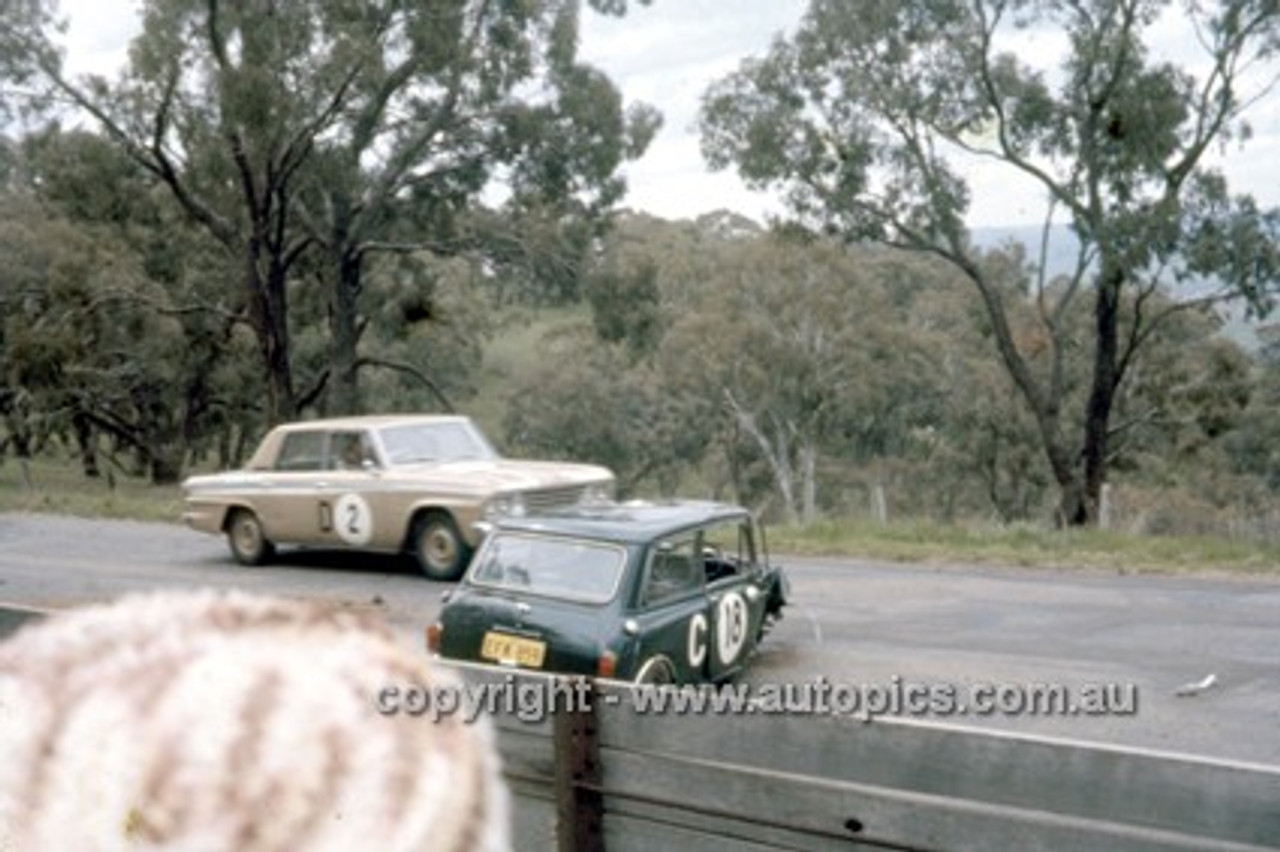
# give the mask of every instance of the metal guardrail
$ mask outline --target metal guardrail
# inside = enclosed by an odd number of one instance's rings
[[[938,724],[882,718],[870,723],[844,717],[735,715],[672,716],[638,713],[626,696],[630,686],[600,683],[590,713],[568,725],[558,717],[534,723],[499,714],[499,742],[515,801],[515,836],[521,852],[676,849],[686,852],[725,850],[981,850],[1153,852],[1157,850],[1259,850],[1280,848],[1280,768],[1047,738],[1011,735]],[[504,683],[511,673],[462,668],[467,681]],[[584,833],[580,819],[600,827]],[[589,755],[589,771],[581,771],[583,753]],[[519,674],[518,683],[540,676]],[[580,741],[594,732],[594,744]]]

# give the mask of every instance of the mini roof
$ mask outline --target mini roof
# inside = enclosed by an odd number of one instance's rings
[[[463,415],[439,414],[409,414],[383,414],[361,415],[297,421],[279,424],[276,429],[291,431],[301,429],[348,429],[371,428],[419,423],[441,423],[470,421],[470,418]]]
[[[738,520],[749,516],[748,510],[740,506],[710,501],[686,500],[672,500],[660,502],[630,502],[587,505],[529,516],[504,518],[495,524],[496,529],[547,533],[630,543],[641,543],[664,537],[683,529],[723,520]]]

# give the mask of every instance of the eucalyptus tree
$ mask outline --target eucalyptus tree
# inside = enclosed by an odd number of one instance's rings
[[[1212,155],[1224,145],[1249,138],[1249,112],[1273,92],[1280,8],[1269,0],[1222,0],[1212,3],[1171,0],[877,0],[812,0],[798,30],[714,85],[703,98],[703,151],[714,167],[735,167],[751,186],[783,188],[790,212],[801,222],[855,240],[870,240],[934,255],[954,265],[974,285],[991,323],[996,351],[1032,415],[1059,493],[1059,522],[1090,523],[1108,470],[1115,397],[1139,351],[1165,318],[1188,302],[1156,304],[1155,293],[1191,278],[1202,281],[1199,299],[1240,293],[1262,309],[1280,276],[1280,216],[1246,196],[1233,196]],[[1048,234],[1057,220],[1069,225],[1080,248],[1066,285],[1052,287],[1043,265],[1025,275],[1025,293],[1036,308],[1050,351],[1042,366],[1033,365],[1009,326],[1007,295],[985,272],[964,223],[974,197],[964,169],[974,163],[995,163],[1039,188]],[[1091,376],[1078,419],[1068,414],[1065,360],[1071,343],[1064,318],[1081,302],[1091,307]],[[1161,56],[1156,40],[1179,26],[1195,36],[1181,65]],[[1020,46],[1035,59],[1060,56],[1056,67],[1031,64],[1015,54]],[[1026,51],[1032,35],[1059,51]]]
[[[913,342],[905,338],[886,290],[867,275],[861,262],[843,246],[826,241],[800,243],[769,235],[737,242],[722,254],[719,272],[705,281],[690,310],[675,321],[659,347],[659,356],[672,380],[700,390],[700,395],[718,408],[723,421],[767,463],[782,510],[789,519],[807,522],[815,518],[819,504],[819,456],[854,428],[850,424],[880,419],[888,383],[912,372],[898,366],[912,364],[918,373],[924,365]]]
[[[1238,426],[1223,441],[1232,470],[1236,475],[1256,478],[1266,490],[1269,498],[1280,493],[1280,362],[1273,341],[1264,344],[1262,356],[1254,367],[1256,372],[1253,388]],[[1272,540],[1280,533],[1280,529],[1270,529]],[[1275,520],[1274,514],[1269,514],[1273,525]],[[1277,330],[1272,326],[1271,335]]]
[[[259,384],[239,372],[246,353],[237,337],[238,316],[217,304],[227,269],[205,235],[186,224],[167,192],[109,142],[92,133],[52,129],[25,138],[16,178],[5,200],[0,242],[8,262],[0,281],[0,312],[6,316],[0,367],[9,390],[24,400],[27,420],[49,434],[73,434],[82,451],[86,474],[95,475],[99,434],[109,437],[110,456],[129,456],[158,483],[179,478],[187,455],[207,441],[215,423],[237,420]]]
[[[44,105],[35,82],[40,66],[50,59],[52,49],[49,37],[58,27],[54,4],[49,0],[0,0],[0,123],[7,123],[32,109]]]
[[[525,453],[592,461],[609,466],[618,476],[618,490],[621,496],[632,496],[642,488],[670,494],[701,461],[715,425],[716,402],[684,392],[657,363],[647,360],[636,361],[623,343],[602,342],[585,322],[570,325],[544,337],[538,344],[535,363],[523,387],[513,395],[502,425],[510,445]]]
[[[216,0],[147,0],[142,7],[142,27],[119,79],[73,78],[48,56],[42,67],[60,93],[93,118],[127,153],[165,184],[186,211],[239,263],[238,307],[253,330],[266,377],[266,419],[286,419],[318,394],[328,373],[297,381],[290,349],[290,290],[314,279],[301,274],[303,257],[320,249],[333,268],[325,277],[334,288],[334,348],[342,382],[354,382],[354,351],[359,329],[351,299],[358,296],[364,259],[377,245],[426,246],[441,242],[440,235],[397,228],[398,217],[411,202],[437,227],[443,214],[465,208],[533,146],[520,131],[543,132],[541,150],[559,150],[566,179],[554,187],[596,177],[609,164],[574,124],[595,107],[616,123],[618,106],[589,98],[569,109],[564,101],[607,87],[585,71],[563,86],[544,76],[548,63],[571,77],[573,38],[562,31],[578,7],[574,0],[528,0],[511,4],[482,0],[321,0],[281,0],[271,3],[223,3]],[[564,93],[546,121],[526,105],[549,92]],[[652,127],[653,117],[644,112],[635,127]],[[592,116],[583,133],[595,133],[602,125]],[[595,172],[572,163],[574,156],[584,157]],[[613,12],[618,3],[596,3]]]
[[[359,309],[370,258],[381,252],[429,259],[480,250],[507,276],[513,266],[541,263],[541,256],[569,254],[576,270],[604,214],[626,191],[617,170],[624,159],[641,155],[659,122],[655,112],[641,104],[625,112],[619,91],[604,74],[576,60],[580,4],[574,0],[541,0],[513,4],[449,2],[365,4],[365,13],[356,21],[334,17],[328,24],[362,50],[352,68],[334,132],[319,138],[303,208],[306,230],[324,250],[331,295],[329,315],[332,334],[331,407],[341,412],[358,409],[357,377],[360,366],[404,366],[357,349],[368,316]],[[502,210],[482,211],[482,201],[500,195]],[[555,272],[534,286],[553,286]]]

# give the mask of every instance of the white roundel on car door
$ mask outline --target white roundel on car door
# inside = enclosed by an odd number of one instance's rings
[[[720,600],[717,605],[716,643],[720,661],[726,665],[733,663],[741,652],[745,644],[748,632],[749,612],[745,601],[741,595],[736,592],[727,592]]]
[[[361,495],[354,493],[345,493],[339,497],[335,505],[333,522],[337,533],[343,541],[351,545],[360,546],[368,544],[372,537],[373,525],[372,513],[369,504]]]

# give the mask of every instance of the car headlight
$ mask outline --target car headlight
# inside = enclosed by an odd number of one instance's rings
[[[607,483],[598,483],[587,486],[582,495],[581,502],[588,505],[596,505],[611,502],[613,498],[613,482]]]
[[[485,505],[483,513],[483,519],[492,521],[504,517],[522,517],[526,512],[526,507],[522,495],[518,494],[500,495],[489,500]]]
[[[507,515],[508,502],[506,496],[499,496],[490,499],[484,504],[483,515],[484,519],[492,521]]]

